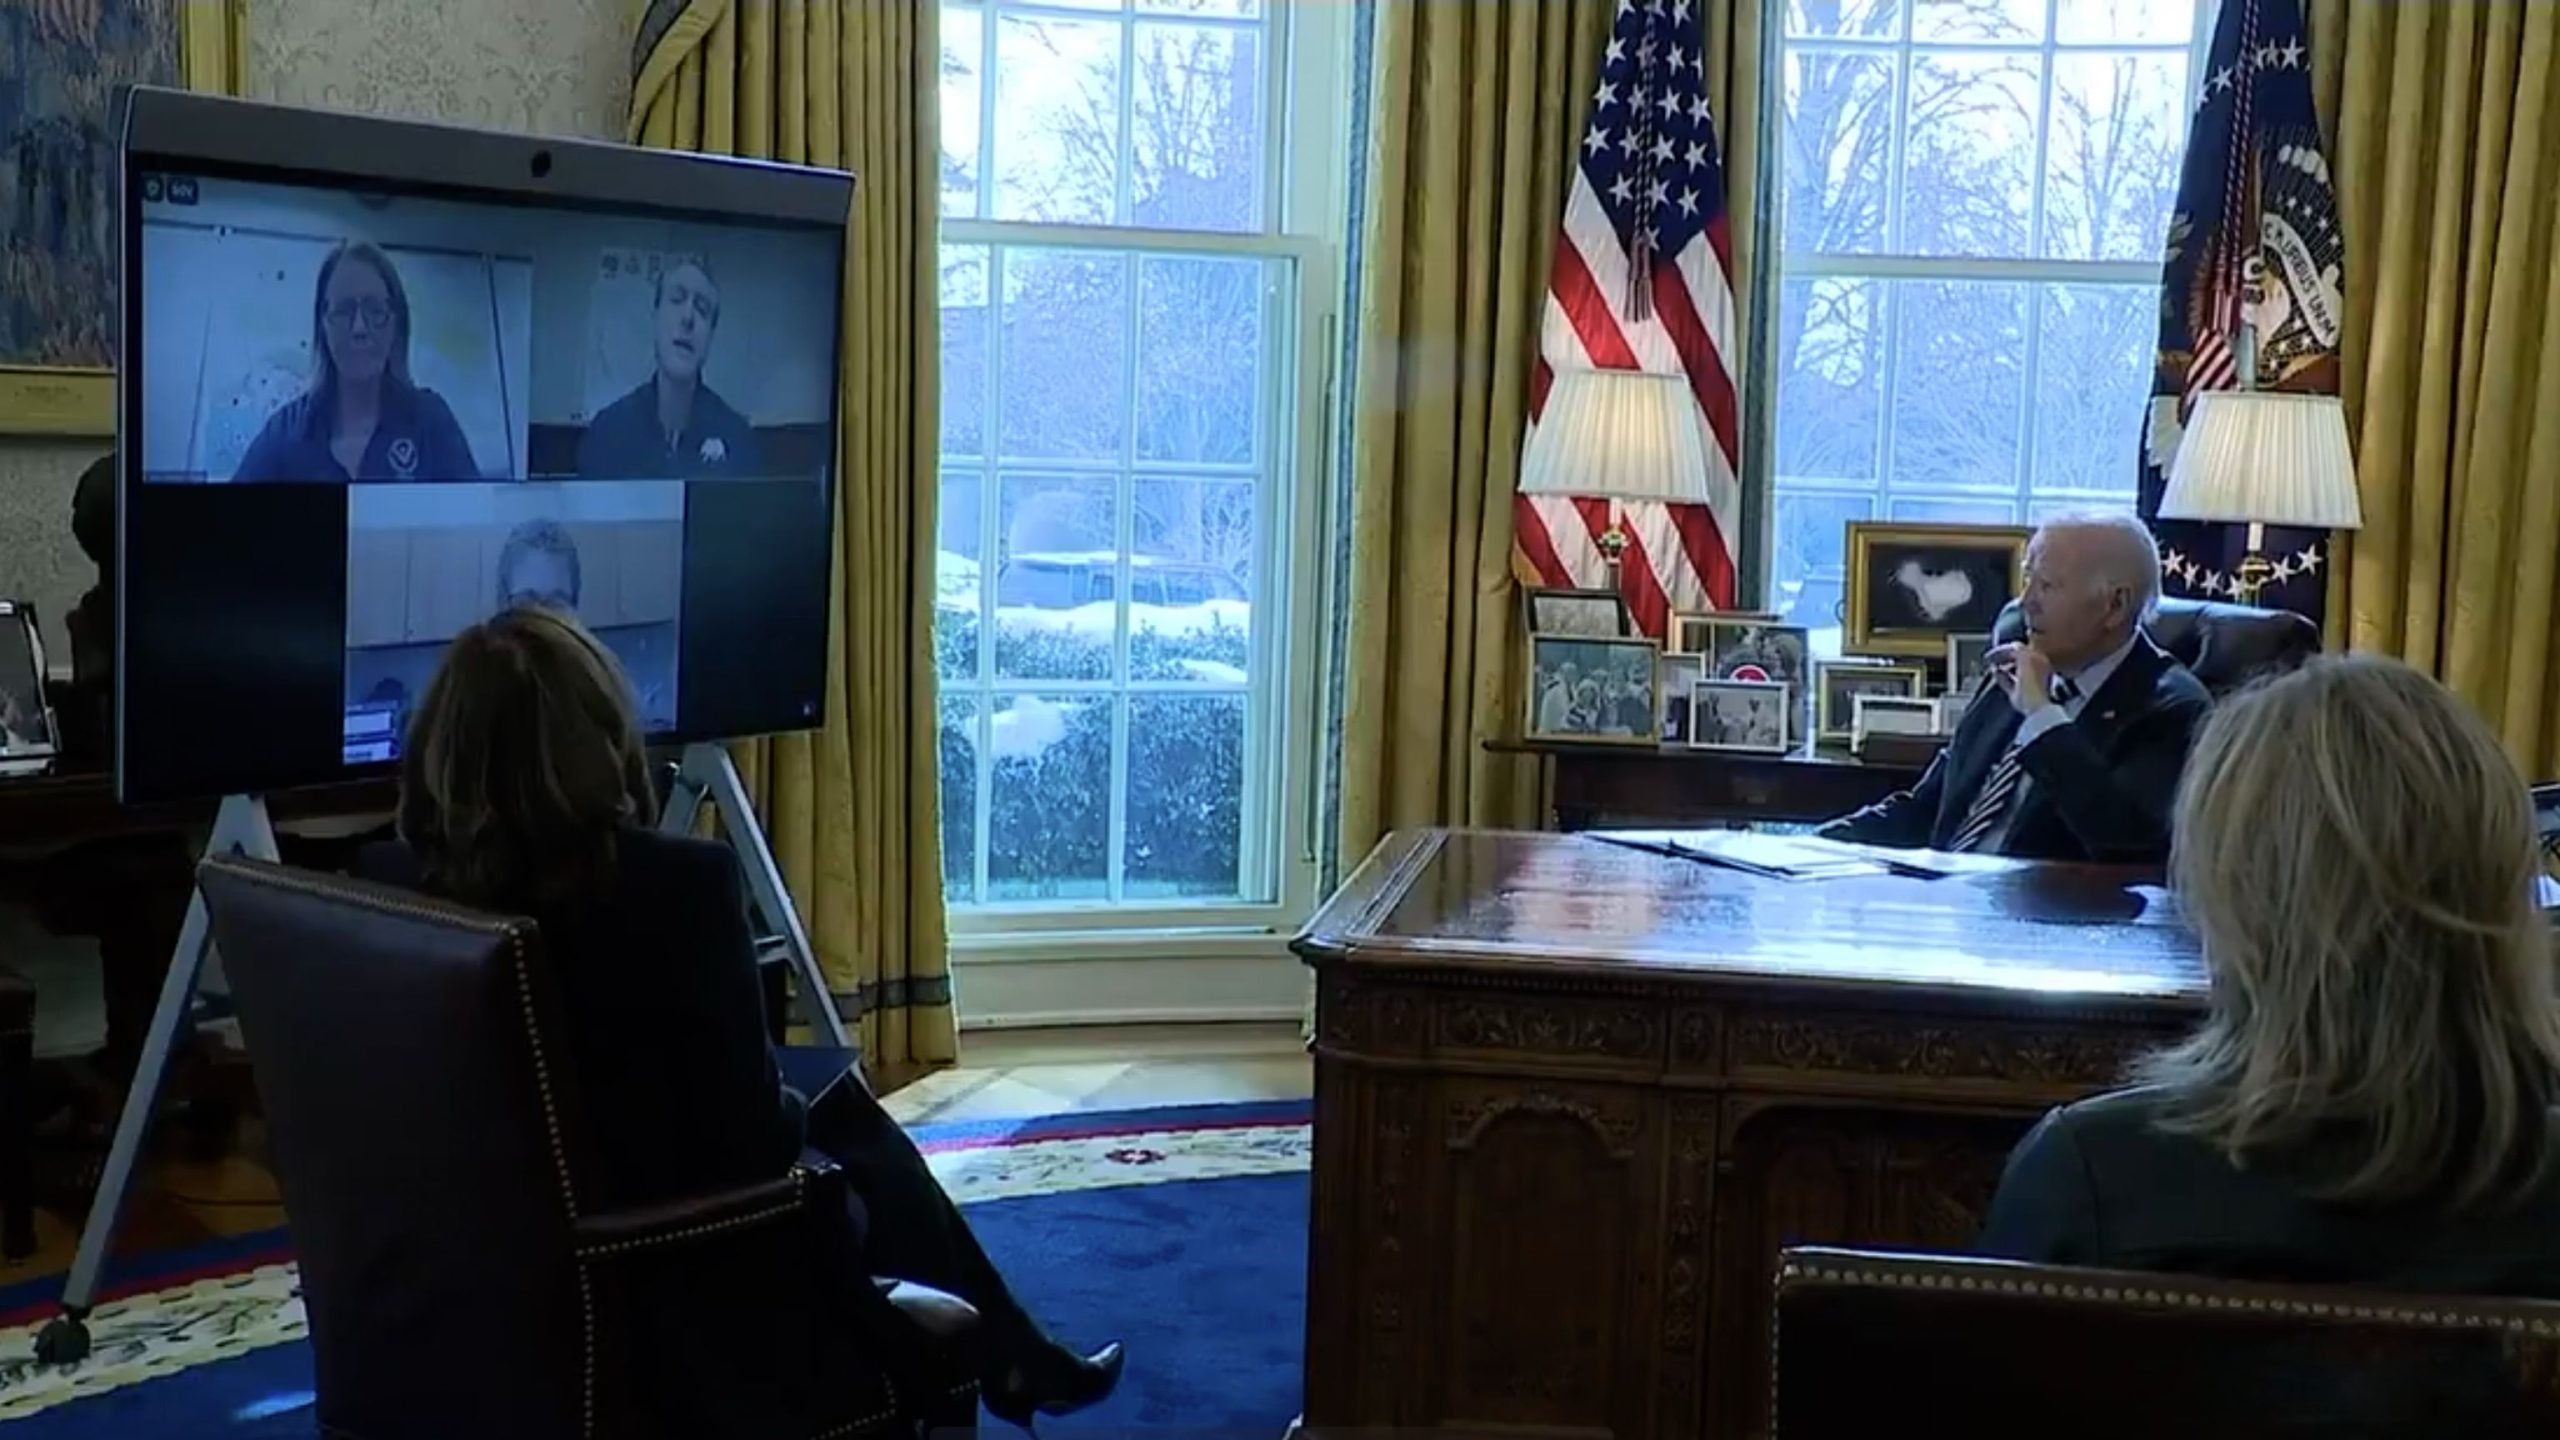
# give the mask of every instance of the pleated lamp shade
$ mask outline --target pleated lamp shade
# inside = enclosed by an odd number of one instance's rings
[[[1618,370],[1561,370],[1556,373],[1540,420],[1524,458],[1519,493],[1704,504],[1709,498],[1703,418],[1685,380],[1677,375]]]
[[[2361,511],[2343,406],[2337,397],[2258,391],[2218,391],[2204,394],[2181,441],[2158,514],[2165,519],[2234,522],[2334,530],[2361,528]]]

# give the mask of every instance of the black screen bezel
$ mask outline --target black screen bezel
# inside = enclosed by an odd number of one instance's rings
[[[504,206],[632,216],[713,227],[826,234],[836,241],[830,309],[841,318],[856,180],[849,172],[700,154],[507,134],[429,123],[340,115],[139,86],[127,95],[118,166],[119,315],[120,359],[115,379],[118,428],[112,765],[116,798],[125,805],[212,798],[228,793],[264,793],[388,777],[397,762],[319,763],[257,774],[218,788],[134,784],[127,758],[126,676],[133,567],[128,563],[130,515],[145,482],[140,443],[143,389],[142,306],[136,302],[141,266],[143,176],[156,172]],[[843,399],[841,384],[828,387],[829,462],[819,474],[819,514],[836,514]],[[649,735],[650,744],[673,746],[814,730],[824,714],[803,724],[743,731],[704,731],[685,726]],[[841,375],[845,340],[841,321],[831,328],[830,372]],[[827,659],[822,629],[815,658],[823,677]],[[832,608],[834,577],[830,563],[823,579]],[[693,197],[693,204],[666,205],[669,193]]]

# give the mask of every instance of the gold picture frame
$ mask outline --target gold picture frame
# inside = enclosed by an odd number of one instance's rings
[[[1928,671],[1921,663],[1890,664],[1853,660],[1816,659],[1813,663],[1816,714],[1815,735],[1817,742],[1848,744],[1854,736],[1854,698],[1857,693],[1888,694],[1883,686],[1899,686],[1897,698],[1926,699]],[[1873,682],[1878,688],[1861,691],[1834,685],[1837,680]]]
[[[103,367],[0,364],[0,436],[111,438],[116,430],[115,372]],[[181,82],[188,90],[216,94],[239,94],[243,75],[245,0],[174,0]]]
[[[1990,633],[2000,610],[2023,591],[2026,550],[2034,532],[2030,527],[1853,520],[1847,523],[1845,540],[1846,580],[1842,650],[1845,654],[1940,659],[1945,655],[1948,634]],[[1879,616],[1877,574],[1884,565],[1922,565],[1923,585],[1943,579],[1962,580],[1962,598],[1896,596],[1896,606],[1910,613]],[[1943,568],[1924,568],[1933,559]]]

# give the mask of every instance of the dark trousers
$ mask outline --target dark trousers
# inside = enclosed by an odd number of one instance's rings
[[[1050,1343],[1038,1324],[1024,1311],[905,1131],[864,1087],[849,1081],[832,1086],[810,1106],[808,1145],[841,1167],[866,1214],[865,1261],[870,1274],[925,1285],[965,1299],[981,1314],[979,1351],[987,1380],[995,1382],[1033,1349]]]

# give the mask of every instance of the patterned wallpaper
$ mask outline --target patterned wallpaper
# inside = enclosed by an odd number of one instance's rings
[[[630,10],[622,0],[248,0],[246,84],[252,97],[314,107],[443,120],[480,127],[618,140],[627,108]],[[0,594],[33,599],[55,649],[60,650],[60,618],[95,577],[67,530],[71,492],[80,469],[106,446],[102,441],[35,441],[0,436]]]

